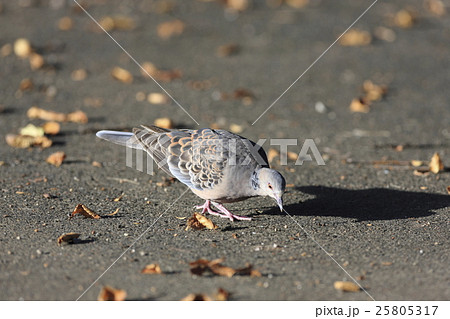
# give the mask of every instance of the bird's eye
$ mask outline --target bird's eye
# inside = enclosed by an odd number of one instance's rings
[[[268,187],[270,189],[272,189],[272,186],[269,182]]]

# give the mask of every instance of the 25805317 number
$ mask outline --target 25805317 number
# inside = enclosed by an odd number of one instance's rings
[[[414,306],[391,306],[388,305],[384,306],[376,306],[377,309],[376,314],[381,316],[386,315],[406,315],[410,316],[415,315],[435,315],[438,308],[438,306],[422,306],[418,305]]]

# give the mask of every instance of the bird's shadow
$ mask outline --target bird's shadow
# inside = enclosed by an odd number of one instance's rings
[[[383,188],[376,188],[357,190],[351,190],[338,188],[319,186],[296,187],[296,190],[314,197],[298,203],[285,205],[284,208],[288,214],[302,216],[331,216],[349,218],[353,218],[360,221],[373,220],[388,220],[414,218],[428,216],[435,214],[434,210],[450,206],[450,196],[446,195],[396,190]],[[277,207],[265,212],[265,214],[276,215],[282,214]]]

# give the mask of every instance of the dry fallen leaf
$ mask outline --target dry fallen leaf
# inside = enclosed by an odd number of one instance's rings
[[[31,79],[27,78],[26,78],[22,80],[21,81],[19,85],[19,90],[21,91],[32,90],[34,86],[34,85]]]
[[[30,66],[32,70],[36,70],[41,68],[44,66],[45,62],[44,58],[40,54],[33,52],[28,56],[29,60]]]
[[[169,99],[167,95],[162,93],[149,93],[147,97],[147,101],[152,104],[167,104],[169,101]]]
[[[381,40],[388,42],[394,42],[396,38],[396,35],[394,31],[388,28],[381,26],[375,28],[374,33],[375,37],[376,37]]]
[[[114,67],[111,72],[111,76],[115,79],[124,83],[129,84],[133,82],[133,78],[132,74],[128,71],[120,67]]]
[[[52,154],[48,157],[47,156],[46,162],[57,167],[61,166],[61,165],[66,157],[66,155],[64,152],[60,151]]]
[[[99,23],[106,31],[119,30],[127,31],[132,30],[136,27],[136,24],[133,18],[121,15],[110,17],[112,16],[106,16],[100,19]]]
[[[372,37],[370,33],[366,31],[355,29],[351,29],[343,35],[342,36],[339,40],[339,44],[343,46],[365,46],[370,44],[372,40]]]
[[[107,286],[104,286],[99,294],[98,298],[96,299],[99,301],[121,301],[125,300],[127,294],[125,290],[115,289],[111,287]]]
[[[56,122],[52,121],[48,122],[47,122],[42,125],[42,129],[43,129],[45,134],[52,135],[57,135],[60,131],[60,124]]]
[[[209,219],[203,215],[202,214],[194,213],[194,215],[187,220],[187,225],[185,229],[186,230],[190,229],[199,230],[204,228],[211,229],[216,229],[219,227],[216,225]]]
[[[88,121],[87,115],[81,111],[76,111],[68,114],[51,111],[46,110],[33,106],[27,112],[27,116],[32,119],[40,119],[48,121],[67,122],[83,123],[87,123]]]
[[[413,174],[416,176],[425,176],[429,175],[430,172],[429,169],[417,169],[413,171]]]
[[[444,4],[441,0],[425,0],[424,5],[427,10],[437,16],[441,16],[445,15],[446,11],[446,8]]]
[[[170,38],[174,36],[182,34],[185,28],[185,24],[180,20],[176,19],[178,20],[173,20],[165,22],[162,23],[158,25],[157,29],[157,33],[159,37],[165,40]]]
[[[231,123],[229,127],[230,131],[236,134],[242,133],[242,132],[244,129],[242,125],[237,125],[239,124]]]
[[[415,15],[413,12],[407,9],[402,9],[395,14],[394,19],[394,24],[399,27],[404,28],[409,28],[413,26],[416,20]]]
[[[80,214],[88,218],[95,219],[99,219],[102,217],[96,213],[88,208],[82,204],[78,204],[73,211],[69,216],[69,218],[71,218],[75,216],[76,214]]]
[[[85,79],[86,79],[87,75],[87,71],[84,69],[77,69],[73,71],[72,71],[71,75],[71,79],[74,81],[81,81]]]
[[[219,57],[227,57],[235,54],[239,52],[240,48],[239,45],[232,43],[228,43],[230,44],[226,44],[219,46],[216,50],[216,55]]]
[[[42,127],[38,127],[32,124],[28,124],[28,125],[21,129],[20,131],[20,135],[22,135],[34,137],[40,137],[44,136],[44,130]]]
[[[108,216],[113,216],[117,214],[119,212],[120,208],[117,208],[115,211],[109,214],[106,215]]]
[[[217,292],[214,297],[215,300],[218,301],[227,301],[229,298],[230,297],[230,293],[224,289],[223,288],[219,288]]]
[[[11,134],[7,134],[5,139],[6,139],[7,144],[13,147],[18,148],[27,148],[33,146],[39,146],[43,148],[47,148],[51,146],[52,145],[52,141],[46,137],[44,136],[40,137],[36,137],[20,135]]]
[[[180,300],[181,301],[212,301],[212,300],[209,296],[202,294],[194,294],[192,293],[188,295]]]
[[[66,16],[61,18],[58,21],[58,29],[62,31],[67,31],[71,29],[72,29],[73,25],[73,21],[71,17]]]
[[[236,274],[239,275],[247,275],[251,277],[260,277],[262,276],[260,272],[257,270],[255,268],[254,270],[252,265],[247,263],[245,267],[244,268],[236,269]]]
[[[9,56],[12,52],[13,50],[13,46],[9,43],[5,43],[0,49],[0,56],[3,57]]]
[[[146,265],[141,271],[142,274],[162,274],[162,272],[160,268],[159,264],[148,264],[150,265]]]
[[[365,93],[365,98],[363,98],[367,101],[375,101],[379,100],[384,97],[384,96],[387,92],[387,86],[377,85],[372,82],[373,81],[367,80],[363,82],[363,89]]]
[[[334,287],[336,290],[340,290],[346,292],[356,292],[360,291],[360,287],[357,285],[351,282],[345,281],[338,281],[334,282]]]
[[[70,244],[74,242],[74,240],[78,238],[81,234],[72,232],[71,233],[67,233],[62,235],[58,237],[57,241],[58,245],[62,245],[60,244],[65,243]]]
[[[173,121],[169,118],[158,118],[154,120],[154,125],[159,127],[169,129],[173,128]]]
[[[173,81],[175,79],[180,78],[182,77],[182,73],[181,71],[176,69],[172,70],[161,70],[156,67],[153,63],[149,62],[145,62],[141,65],[144,70],[141,70],[141,74],[144,76],[149,76],[155,79],[156,81],[169,82]]]
[[[423,165],[423,161],[417,160],[411,160],[411,165],[414,167],[419,167]]]
[[[438,174],[440,171],[444,170],[444,166],[442,161],[438,153],[434,153],[434,154],[432,157],[429,165],[430,171],[434,173],[434,174]]]
[[[369,103],[362,98],[357,98],[353,99],[350,105],[350,111],[352,112],[367,113],[371,110],[370,109]]]
[[[23,38],[18,38],[14,43],[13,49],[15,54],[19,57],[21,58],[25,58],[29,56],[32,52],[33,51],[30,43],[27,39]]]
[[[113,199],[114,202],[117,202],[121,200],[125,194],[123,192],[120,196]]]
[[[311,0],[285,0],[286,4],[294,8],[299,9],[304,7],[309,4],[309,1]]]
[[[450,194],[450,186],[446,186],[448,187],[446,189],[448,194]]]
[[[273,148],[271,148],[268,150],[267,157],[270,164],[276,157],[280,155],[280,152],[277,150]]]
[[[250,5],[250,1],[248,0],[225,0],[225,4],[229,9],[237,11],[242,11],[246,10],[249,6]]]

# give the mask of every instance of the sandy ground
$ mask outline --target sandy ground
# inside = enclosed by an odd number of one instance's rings
[[[104,284],[127,291],[127,300],[178,300],[193,292],[213,295],[219,287],[231,292],[230,300],[442,300],[450,299],[448,259],[449,236],[450,134],[450,29],[449,6],[443,16],[424,8],[424,1],[379,1],[353,26],[371,35],[370,44],[359,46],[334,45],[255,125],[251,124],[294,82],[373,1],[317,1],[297,10],[288,5],[270,6],[264,1],[254,1],[252,6],[241,12],[233,12],[217,1],[82,1],[89,13],[98,20],[119,15],[130,17],[136,26],[131,30],[111,30],[111,34],[138,63],[151,62],[162,70],[180,70],[183,77],[160,83],[192,117],[171,100],[159,106],[139,99],[149,93],[160,93],[162,89],[141,73],[139,67],[71,1],[2,1],[0,16],[0,183],[1,187],[0,224],[0,300],[86,300],[95,300]],[[201,201],[189,191],[179,182],[165,184],[163,171],[152,176],[125,166],[125,150],[94,137],[99,129],[129,129],[169,116],[177,127],[237,127],[249,138],[298,138],[299,146],[289,146],[289,151],[298,153],[305,138],[313,138],[327,165],[306,162],[301,167],[290,161],[283,167],[276,157],[271,164],[285,175],[289,187],[284,199],[287,213],[280,213],[272,200],[263,198],[227,205],[234,213],[253,217],[251,222],[233,222],[215,217],[210,218],[220,227],[216,230],[186,231],[186,220]],[[27,110],[32,106],[65,113],[81,110],[90,118],[87,124],[63,123],[50,148],[13,148],[5,143],[5,137],[30,123],[40,125],[45,121],[27,118]],[[239,269],[250,263],[262,277],[191,275],[189,263],[199,258],[214,259],[223,257],[224,265]],[[381,100],[372,102],[368,113],[350,112],[350,101],[365,94],[360,90],[365,79],[387,87],[387,94]],[[29,59],[16,56],[10,47],[17,38],[26,38],[47,64],[35,70],[30,67]],[[424,160],[424,169],[435,152],[439,153],[446,168],[438,174],[415,174],[410,160]],[[158,24],[177,19],[184,23],[182,33],[163,40],[158,34]],[[100,220],[66,217],[80,202],[104,216]],[[353,277],[366,291],[344,293],[332,287],[335,281],[352,281]],[[402,28],[394,21],[397,11],[408,8],[415,18],[410,28]],[[132,73],[134,82],[128,84],[112,79],[111,70],[118,65]],[[82,234],[76,244],[57,246],[57,237],[70,231]],[[59,168],[47,163],[46,157],[59,150],[68,156]],[[235,43],[240,49],[228,57],[217,56],[218,46]],[[164,275],[143,275],[141,269],[150,263],[159,263]],[[69,17],[73,24],[67,31],[58,26],[61,17]],[[81,68],[87,72],[85,79],[75,82],[72,72]],[[23,79],[31,79],[32,89],[20,88]],[[319,100],[326,108],[315,108]],[[276,148],[267,142],[264,149]]]

